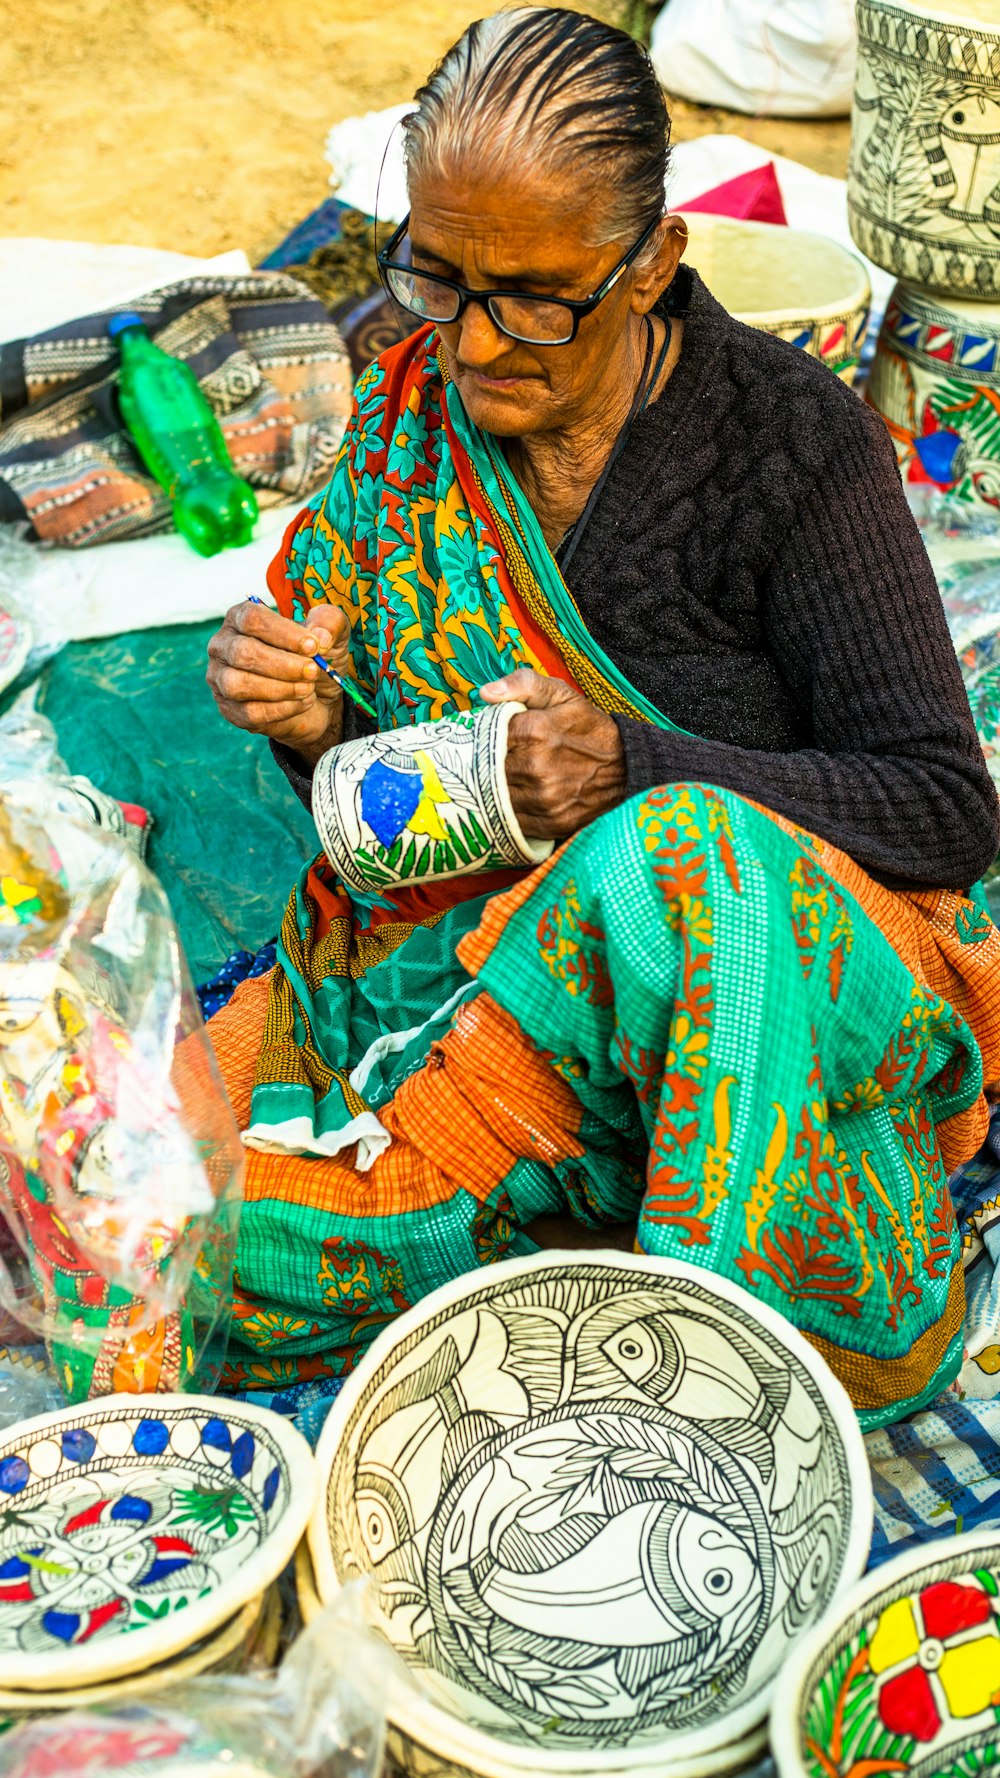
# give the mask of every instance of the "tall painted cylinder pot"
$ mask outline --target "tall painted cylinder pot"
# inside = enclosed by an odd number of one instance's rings
[[[904,481],[932,483],[974,508],[978,504],[1000,509],[1000,303],[947,301],[901,281],[891,295],[881,330],[867,390],[867,400],[882,414],[893,438]]]
[[[869,258],[900,277],[946,295],[1000,301],[1000,0],[857,0],[858,54],[853,107],[848,185],[849,224],[856,243]]]

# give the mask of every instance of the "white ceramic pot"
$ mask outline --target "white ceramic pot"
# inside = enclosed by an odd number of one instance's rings
[[[999,1737],[996,1699],[1000,1691],[1000,1537],[995,1529],[937,1541],[881,1566],[850,1591],[799,1645],[783,1670],[775,1696],[771,1725],[772,1748],[782,1778],[846,1778],[851,1771],[942,1778],[995,1770]]]
[[[684,217],[691,237],[686,255],[722,306],[746,324],[790,341],[828,365],[841,379],[852,383],[869,316],[871,293],[866,268],[852,252],[826,237],[781,226],[692,213]]]
[[[334,1403],[320,1442],[321,1495],[308,1533],[319,1597],[328,1604],[346,1582],[364,1573],[377,1582],[376,1625],[405,1660],[413,1678],[390,1681],[389,1709],[398,1749],[413,1767],[479,1778],[526,1778],[725,1769],[732,1748],[762,1724],[776,1671],[800,1634],[864,1567],[873,1517],[869,1471],[855,1413],[825,1363],[788,1322],[735,1285],[690,1266],[644,1256],[547,1252],[457,1280],[433,1293],[379,1336]]]
[[[554,842],[530,840],[524,836],[510,800],[505,768],[508,728],[513,715],[525,709],[520,703],[504,703],[388,731],[336,746],[321,758],[313,777],[312,810],[318,833],[328,858],[344,881],[357,889],[380,892],[401,885],[539,863],[551,854]]]
[[[869,258],[900,277],[945,294],[983,299],[1000,298],[1000,11],[995,0],[857,0],[858,52],[848,177],[848,207],[853,238]]]
[[[1000,508],[1000,305],[941,299],[899,282],[888,304],[869,380],[867,398],[886,421],[894,441],[903,478],[910,482],[930,482],[968,504]]]

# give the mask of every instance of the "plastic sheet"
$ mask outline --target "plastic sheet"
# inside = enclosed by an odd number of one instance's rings
[[[63,1778],[121,1773],[133,1778],[239,1778],[381,1778],[384,1748],[386,1677],[390,1653],[364,1624],[359,1589],[352,1586],[299,1637],[277,1673],[199,1679],[128,1708],[77,1711],[27,1721],[0,1737],[0,1778]]]
[[[22,700],[0,722],[0,1317],[45,1343],[60,1384],[71,1400],[121,1390],[212,1388],[223,1357],[242,1168],[242,1147],[206,1036],[163,890],[119,835],[76,818],[51,728]]]
[[[21,680],[27,681],[34,677],[43,665],[66,644],[68,637],[63,621],[64,605],[62,578],[58,566],[43,556],[36,546],[26,541],[15,526],[4,524],[0,526],[0,692]],[[25,588],[30,588],[30,599],[25,598]]]

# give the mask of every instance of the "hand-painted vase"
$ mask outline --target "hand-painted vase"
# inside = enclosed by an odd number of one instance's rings
[[[897,284],[885,313],[866,396],[884,418],[895,444],[902,475],[908,483],[930,483],[970,506],[1000,507],[1000,305],[941,300],[904,283]]]
[[[510,720],[525,707],[513,702],[464,712],[340,745],[323,756],[314,774],[313,815],[326,855],[344,881],[359,890],[380,893],[400,885],[539,863],[551,853],[554,842],[528,839],[521,830],[508,791],[505,764]]]
[[[852,235],[865,254],[894,274],[941,293],[983,299],[1000,298],[1000,11],[995,0],[858,0],[858,49],[848,177],[848,206]]]
[[[847,383],[853,382],[870,311],[871,291],[865,266],[850,250],[825,237],[772,224],[694,213],[684,216],[691,236],[688,256],[720,303],[734,316],[757,329],[782,337],[822,361]]]

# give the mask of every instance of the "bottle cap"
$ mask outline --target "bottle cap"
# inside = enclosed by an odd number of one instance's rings
[[[107,324],[107,334],[113,340],[125,329],[136,326],[145,327],[146,323],[143,317],[136,312],[125,311],[111,317]]]

